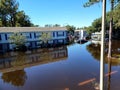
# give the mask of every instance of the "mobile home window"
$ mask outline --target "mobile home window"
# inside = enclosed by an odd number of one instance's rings
[[[53,32],[53,37],[55,37],[55,32]]]
[[[64,32],[57,32],[57,36],[64,36]]]
[[[34,33],[34,38],[36,38],[36,33]]]
[[[2,50],[2,44],[0,44],[0,50]]]
[[[7,34],[5,34],[5,40],[7,40]]]
[[[2,40],[1,35],[0,36],[0,40]]]
[[[30,34],[30,38],[32,38],[31,32]]]

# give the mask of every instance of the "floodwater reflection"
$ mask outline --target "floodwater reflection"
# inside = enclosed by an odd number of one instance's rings
[[[2,78],[4,82],[9,83],[15,86],[23,86],[27,78],[26,72],[25,72],[24,68],[26,68],[38,65],[45,64],[52,62],[55,62],[60,60],[64,60],[66,59],[68,55],[67,51],[67,47],[65,46],[56,48],[42,49],[37,49],[32,51],[22,52],[14,52],[6,53],[6,54],[2,56],[1,54],[0,59],[0,71],[2,74],[1,78]]]
[[[96,60],[100,60],[100,44],[97,44],[91,43],[85,47],[87,48],[87,49],[95,59]],[[120,48],[119,44],[120,46],[120,41],[113,41],[112,44],[112,56],[114,56],[115,57],[120,55]],[[108,60],[107,55],[108,47],[106,44],[105,53],[105,63],[109,63],[109,61],[111,62],[111,65],[117,65],[115,66],[120,65],[120,57],[116,58],[114,58],[110,60]]]
[[[0,90],[51,90],[94,90],[98,88],[99,84],[99,75],[100,63],[99,59],[100,51],[100,47],[101,46],[92,44],[88,42],[82,45],[77,43],[67,46],[60,47],[56,48],[44,49],[37,49],[32,51],[28,51],[24,53],[20,52],[11,52],[0,56]],[[120,67],[119,60],[114,60],[110,61],[106,60],[105,67],[105,90],[120,90],[120,85],[119,87],[120,79]],[[118,56],[119,52],[119,46],[114,49]]]
[[[0,57],[0,72],[4,73],[7,72],[24,69],[24,68],[33,66],[37,65],[44,64],[57,61],[61,60],[65,60],[66,59],[68,55],[67,54],[67,47],[65,46],[56,48],[42,49],[37,49],[32,51],[28,51],[24,53],[25,52],[13,52],[7,53],[4,55]]]
[[[107,59],[107,55],[108,47],[106,43],[105,54],[105,65],[106,63],[105,68],[105,73],[107,73],[105,76],[105,84],[106,82],[105,86],[105,90],[119,90],[120,88],[118,84],[120,79],[118,77],[120,73],[120,68],[119,70],[120,66],[120,41],[112,41],[112,56],[116,58],[109,59],[108,57]],[[94,60],[98,60],[99,62],[100,58],[100,44],[97,44],[91,43],[86,46],[87,49],[91,54],[94,58]]]
[[[2,74],[1,78],[2,78],[4,82],[9,83],[10,83],[15,86],[23,86],[27,78],[26,73],[24,70],[17,70],[15,71],[7,72]]]

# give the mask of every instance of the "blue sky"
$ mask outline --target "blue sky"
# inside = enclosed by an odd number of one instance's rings
[[[60,24],[62,26],[67,24],[76,26],[77,27],[82,27],[91,25],[91,23],[92,23],[94,19],[101,17],[101,10],[102,8],[101,3],[94,5],[88,8],[84,8],[83,5],[87,0],[17,0],[19,3],[19,10],[24,10],[27,15],[31,18],[30,20],[35,24],[40,26],[44,26],[46,24]]]

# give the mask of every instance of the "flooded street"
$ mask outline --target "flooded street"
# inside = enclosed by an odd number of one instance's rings
[[[91,42],[88,42],[84,44],[80,44],[76,43],[68,46],[58,47],[59,48],[42,49],[36,49],[32,51],[28,51],[24,53],[22,52],[11,52],[0,56],[0,90],[95,90],[97,83],[99,86],[99,76],[100,62],[99,58],[100,54],[100,45],[91,44]],[[106,60],[105,61],[105,86],[106,90],[120,90],[120,85],[119,87],[120,79],[120,59],[115,59],[110,61]],[[114,45],[112,52],[113,50],[114,55],[120,55],[120,41],[115,41],[113,47]]]

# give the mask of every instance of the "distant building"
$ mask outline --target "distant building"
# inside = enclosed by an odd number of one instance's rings
[[[50,44],[66,44],[67,40],[66,41],[67,37],[67,29],[64,27],[0,27],[0,52],[3,51],[13,50],[13,49],[15,45],[12,44],[9,38],[13,33],[21,33],[21,35],[25,36],[27,40],[26,41],[25,46],[26,44],[26,47],[36,48],[37,47],[41,47],[42,43],[40,39],[40,36],[45,32],[50,32],[52,37],[48,42]]]
[[[81,40],[85,40],[88,35],[86,30],[80,29],[82,30],[75,30],[75,34],[74,32],[75,37],[79,38]]]

